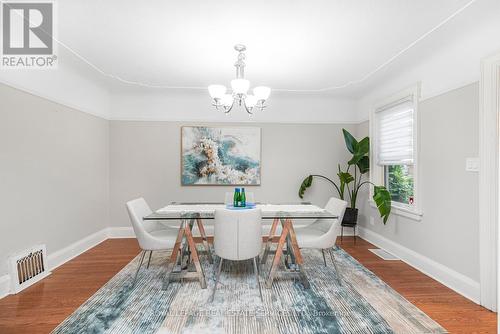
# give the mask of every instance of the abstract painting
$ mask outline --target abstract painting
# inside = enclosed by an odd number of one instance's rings
[[[182,127],[181,134],[181,149],[182,161],[181,174],[182,185],[260,185],[261,159],[261,128],[253,127]]]

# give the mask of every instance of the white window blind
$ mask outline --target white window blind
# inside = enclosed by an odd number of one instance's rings
[[[412,165],[414,162],[414,126],[413,122],[414,118],[414,105],[412,95],[383,107],[376,110],[377,141],[377,164],[381,166],[388,165]]]

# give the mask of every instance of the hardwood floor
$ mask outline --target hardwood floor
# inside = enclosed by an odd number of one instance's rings
[[[58,268],[49,277],[18,294],[9,296],[0,300],[0,334],[18,333],[48,333],[68,316],[139,253],[139,248],[135,239],[111,239],[104,242]],[[345,237],[343,243],[337,242],[344,249],[393,288],[452,333],[496,333],[496,314],[477,305],[401,261],[384,261],[369,251],[373,246],[359,237],[354,245],[352,237]]]

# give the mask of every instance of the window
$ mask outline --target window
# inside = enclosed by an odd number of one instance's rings
[[[391,195],[393,203],[393,212],[397,214],[403,212],[410,216],[420,216],[418,203],[418,179],[417,118],[418,85],[398,94],[378,105],[374,110],[371,116],[372,132],[372,182],[385,185]]]
[[[395,202],[407,205],[414,205],[414,185],[413,166],[403,165],[390,165],[384,167],[384,182],[386,187],[391,195],[392,201]]]

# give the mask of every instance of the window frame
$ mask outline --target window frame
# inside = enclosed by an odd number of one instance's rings
[[[373,138],[370,142],[370,181],[377,185],[385,185],[385,175],[384,166],[379,166],[376,161],[378,146],[378,132],[376,118],[377,112],[381,109],[411,96],[414,110],[413,115],[413,146],[414,162],[413,166],[414,190],[414,201],[413,205],[392,201],[392,207],[391,214],[402,216],[415,220],[420,221],[422,217],[420,189],[419,146],[419,125],[418,121],[419,111],[420,89],[420,83],[417,83],[393,95],[374,104],[370,113],[370,138]],[[370,205],[375,208],[376,206],[372,199],[373,195],[373,188],[370,186]]]

